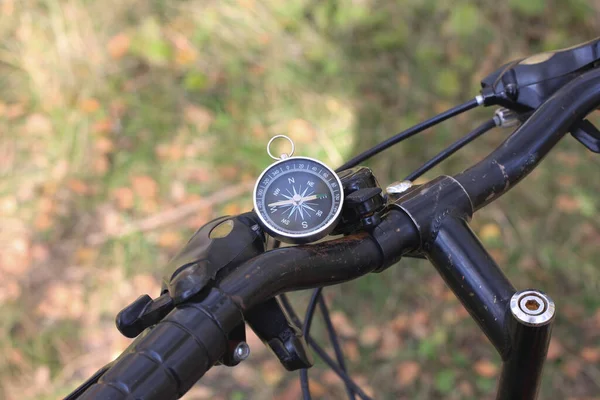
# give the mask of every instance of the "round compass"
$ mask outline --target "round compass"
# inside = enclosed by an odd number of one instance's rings
[[[306,243],[315,241],[325,236],[333,230],[340,216],[343,199],[343,189],[337,174],[321,162],[307,157],[282,157],[283,159],[271,165],[262,173],[257,182],[254,191],[254,207],[266,231],[272,236],[282,241],[290,243]]]

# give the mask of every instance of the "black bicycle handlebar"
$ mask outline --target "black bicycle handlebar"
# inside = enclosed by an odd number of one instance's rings
[[[560,89],[537,109],[530,118],[485,159],[455,177],[463,186],[471,199],[474,211],[478,210],[505,193],[519,182],[534,169],[568,131],[588,114],[600,105],[600,69],[594,69],[579,76]]]
[[[382,222],[371,232],[363,232],[327,242],[274,250],[260,255],[243,264],[221,279],[208,293],[199,292],[197,301],[180,305],[156,326],[147,330],[136,340],[98,381],[79,398],[85,399],[172,399],[183,395],[228,349],[227,334],[243,320],[243,313],[261,302],[282,292],[334,284],[353,279],[372,271],[379,271],[395,263],[405,252],[428,249],[422,247],[434,242],[444,219],[449,216],[468,219],[471,213],[499,197],[525,177],[543,158],[569,129],[600,104],[600,70],[592,70],[577,78],[558,91],[497,149],[479,163],[453,178],[447,177],[415,189],[406,195],[395,199],[395,206],[382,218]],[[454,215],[458,206],[450,203],[462,202],[463,215]],[[414,218],[423,214],[428,223],[422,224]],[[446,189],[448,194],[444,204],[441,200]]]
[[[90,387],[79,399],[143,400],[166,400],[179,398],[191,388],[222,356],[228,349],[228,333],[242,321],[243,317],[237,305],[227,296],[213,288],[201,301],[186,303],[175,309],[153,328],[149,328],[136,339],[101,377],[98,382]]]

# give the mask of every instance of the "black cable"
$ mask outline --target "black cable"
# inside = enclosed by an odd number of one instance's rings
[[[323,289],[324,288],[320,287],[314,290],[308,305],[306,313],[306,317],[302,329],[303,334],[308,340],[309,336],[310,329],[312,322],[312,317],[314,314],[318,300]],[[303,397],[303,400],[311,400],[310,389],[309,391],[308,373],[307,369],[300,369],[300,380]]]
[[[323,297],[324,296],[319,296],[319,305],[326,327],[331,342],[335,353],[338,364],[341,370],[347,373],[347,368],[345,363],[343,351],[342,350],[338,339],[337,334],[333,325],[330,317],[328,308]],[[346,383],[346,391],[350,400],[355,400],[356,398],[353,391],[350,386]]]
[[[395,135],[360,154],[344,164],[335,171],[338,172],[355,166],[361,163],[377,154],[393,145],[398,143],[418,133],[442,122],[450,118],[477,107],[479,103],[475,97],[474,99],[448,110]]]
[[[310,335],[307,339],[308,343],[322,360],[339,376],[346,385],[350,386],[355,393],[363,400],[372,400],[352,379],[347,373],[340,369],[336,363],[314,339]],[[287,295],[281,294],[279,298],[283,307],[294,323],[298,326],[302,326],[302,322],[292,307]]]
[[[408,138],[450,118],[465,112],[478,106],[479,101],[475,98],[471,100],[448,110],[393,136],[370,149],[360,154],[336,169],[337,172],[353,167],[372,157],[390,147]],[[309,334],[317,302],[319,301],[323,287],[314,289],[307,309],[303,326],[303,333],[309,342],[313,342]],[[304,400],[311,400],[309,388],[307,369],[301,369],[300,374],[301,386]],[[467,141],[437,161],[422,172],[423,173],[437,164],[465,145]],[[334,371],[339,370],[338,376],[342,377],[341,373],[345,373],[345,368],[338,367],[335,363],[329,365]],[[295,314],[286,297],[282,294],[281,298],[284,303],[288,303],[288,313],[291,315]],[[335,332],[333,330],[333,337],[330,331],[330,337],[335,348],[336,344],[339,346]],[[347,386],[357,386],[351,381],[347,381],[343,378]],[[280,242],[275,240],[274,248],[279,247]],[[489,128],[473,137],[469,141],[480,135],[491,128]],[[340,362],[343,366],[343,354],[340,353],[342,357]],[[325,305],[325,312],[328,314]],[[317,347],[313,346],[316,352]],[[356,393],[360,395],[358,391]]]
[[[490,119],[479,126],[472,131],[455,142],[432,158],[416,170],[407,176],[404,180],[413,181],[427,172],[446,159],[457,151],[483,134],[496,127],[495,119]]]

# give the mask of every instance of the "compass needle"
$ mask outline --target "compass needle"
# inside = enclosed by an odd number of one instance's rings
[[[294,244],[314,242],[324,237],[334,229],[341,215],[344,197],[342,183],[335,172],[319,161],[305,157],[293,157],[289,152],[277,158],[273,152],[269,154],[279,161],[266,168],[259,177],[254,190],[254,209],[265,232],[277,239]]]

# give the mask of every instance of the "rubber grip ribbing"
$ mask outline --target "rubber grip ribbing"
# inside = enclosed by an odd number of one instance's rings
[[[224,354],[228,349],[227,334],[243,320],[241,312],[230,299],[214,289],[200,302],[183,304],[171,312],[158,324],[142,333],[125,351],[102,377],[82,395],[79,399],[110,400],[160,400],[177,399],[187,392]]]

